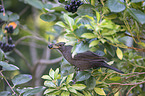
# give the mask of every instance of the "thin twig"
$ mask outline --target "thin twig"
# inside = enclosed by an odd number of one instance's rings
[[[17,96],[16,92],[14,91],[10,84],[0,70],[1,77],[2,76],[10,88],[15,95],[16,93],[16,96]]]
[[[127,92],[126,96],[128,96],[131,90],[137,86],[136,84],[135,86],[131,87],[129,91]]]

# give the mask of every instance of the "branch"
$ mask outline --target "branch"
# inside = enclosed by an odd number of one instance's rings
[[[24,56],[19,50],[15,48],[14,50],[16,53],[18,55],[23,59],[29,69],[30,71],[31,69],[31,65],[30,64]]]
[[[141,81],[143,82],[129,84],[129,83],[124,84],[118,83],[110,83],[107,85],[119,85],[123,86],[130,85],[139,85],[145,83],[145,81]]]
[[[14,91],[10,84],[0,70],[1,77],[2,76],[12,91],[16,96],[17,96],[16,92]]]
[[[60,57],[55,59],[49,60],[42,59],[37,62],[38,64],[40,64],[38,63],[47,65],[51,64],[56,63],[61,61],[63,57]]]
[[[42,41],[46,41],[44,42],[48,43],[45,39],[35,36],[25,36],[21,38],[16,41],[15,44],[16,45],[23,40],[28,38],[33,39],[31,38],[36,39]]]

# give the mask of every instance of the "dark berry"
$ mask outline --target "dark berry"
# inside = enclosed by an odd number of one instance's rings
[[[0,5],[0,12],[3,12],[4,10],[2,5]]]
[[[5,30],[9,31],[8,30],[8,28],[10,27],[6,26],[5,25]]]
[[[4,52],[7,52],[9,48],[9,45],[7,44],[6,43],[2,49]]]
[[[65,10],[67,10],[69,12],[75,13],[77,10],[79,6],[83,4],[80,0],[76,1],[78,0],[71,0],[70,4],[68,4],[65,6]]]
[[[7,30],[8,33],[13,33],[14,30],[12,25],[11,24],[8,28],[8,32]]]
[[[9,37],[8,42],[10,44],[12,44],[12,39],[13,38]]]

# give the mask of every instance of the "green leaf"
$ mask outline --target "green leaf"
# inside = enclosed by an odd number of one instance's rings
[[[58,74],[59,76],[58,72],[59,74],[59,69],[58,67],[55,71],[54,75],[54,79],[58,79]]]
[[[113,47],[107,43],[105,43],[104,46],[106,48],[108,53],[113,57],[115,56],[115,51]]]
[[[0,61],[3,59],[4,55],[3,49],[2,51],[0,48]]]
[[[44,91],[44,95],[45,94],[52,92],[57,90],[56,89],[48,89]]]
[[[108,0],[107,4],[109,9],[112,11],[110,12],[120,12],[124,10],[126,9],[124,8],[126,8],[124,4],[124,0]]]
[[[99,23],[100,19],[100,13],[96,11],[97,23]]]
[[[4,17],[3,13],[0,13],[0,19],[2,19],[4,21],[8,21],[8,15],[6,13]]]
[[[11,35],[18,35],[19,31],[19,28],[17,26],[14,30],[13,34]]]
[[[27,74],[19,74],[21,75],[16,75],[12,80],[12,84],[13,82],[14,86],[22,84],[27,82],[31,80],[32,78],[32,76]]]
[[[77,13],[79,16],[87,15],[92,16],[96,16],[94,15],[95,13],[93,9],[95,7],[89,4],[84,4],[82,5],[78,8]]]
[[[73,78],[74,74],[73,72],[72,74],[68,75],[66,81],[67,84],[71,82]]]
[[[70,96],[70,92],[66,91],[63,91],[61,94],[61,96]]]
[[[132,17],[142,24],[144,24],[145,22],[145,13],[142,12],[142,11],[131,8],[128,8],[127,10]]]
[[[25,88],[25,91],[23,95],[24,96],[30,96],[42,91],[46,88],[41,86],[39,87],[31,88],[27,88],[27,91]]]
[[[43,79],[52,80],[50,76],[47,75],[43,75],[41,78]]]
[[[0,61],[0,65],[3,66],[3,70],[6,71],[11,71],[18,70],[20,69],[16,66],[11,64],[9,64],[6,62]]]
[[[77,93],[77,92],[74,88],[70,87],[69,86],[69,91],[73,93]]]
[[[83,91],[84,96],[92,96],[89,91],[85,91],[87,90]]]
[[[96,40],[92,41],[89,45],[89,47],[92,47],[98,45],[100,41],[99,40]]]
[[[56,16],[52,14],[48,13],[50,14],[46,13],[48,14],[44,14],[40,15],[40,18],[45,21],[50,22],[55,20],[56,18]]]
[[[73,88],[77,90],[82,90],[86,88],[86,85],[82,84],[75,84],[71,86]]]
[[[12,93],[11,92],[7,91],[2,91],[1,93],[0,91],[0,96],[8,96]]]
[[[123,56],[123,52],[118,48],[117,47],[116,53],[119,59],[122,60]]]
[[[82,53],[85,52],[89,50],[89,47],[87,43],[86,44],[82,42],[79,44],[78,44],[72,54],[72,58],[73,57],[78,53]]]
[[[51,81],[45,81],[44,84],[45,86],[50,87],[54,87],[55,89],[56,85]]]
[[[63,17],[65,21],[65,23],[69,25],[70,29],[73,30],[74,20],[74,19],[70,17],[66,14],[64,14]]]
[[[92,39],[97,37],[95,34],[91,33],[85,33],[80,36],[88,39]]]
[[[97,94],[102,95],[106,95],[103,89],[95,87],[94,89]]]
[[[90,90],[94,89],[96,85],[96,81],[95,77],[92,77],[92,76],[88,79],[87,79],[86,83],[88,91],[89,90]]]
[[[10,15],[9,18],[10,21],[15,21],[19,19],[19,15],[14,13]]]
[[[79,81],[83,81],[88,79],[89,77],[90,79],[91,74],[89,72],[85,71],[79,71],[79,72],[76,76],[76,80]]]
[[[60,21],[55,24],[61,27],[65,28],[67,26],[61,21]]]
[[[121,79],[121,77],[117,76],[113,77],[108,79],[112,81],[117,81]]]
[[[131,0],[131,2],[137,3],[138,2],[145,1],[143,0]]]
[[[51,68],[49,72],[49,74],[54,80],[54,70]]]
[[[145,47],[145,43],[143,42],[139,42],[137,43],[143,47]]]
[[[27,3],[32,6],[36,8],[41,9],[43,8],[43,3],[41,1],[37,0],[25,0],[25,3]]]

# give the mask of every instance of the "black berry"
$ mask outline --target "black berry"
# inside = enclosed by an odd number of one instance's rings
[[[7,30],[7,33],[11,33],[12,34],[14,30],[12,25],[8,26],[10,27],[6,26],[5,25],[5,30]]]
[[[68,4],[65,6],[65,10],[67,10],[69,12],[75,13],[77,11],[78,7],[82,5],[84,3],[79,0],[78,1],[76,0],[71,0],[70,4]]]
[[[8,39],[8,43],[11,44],[12,44],[12,38],[10,36]]]
[[[1,4],[0,6],[0,12],[3,12],[4,10],[3,6]]]

